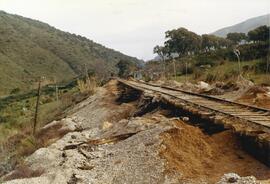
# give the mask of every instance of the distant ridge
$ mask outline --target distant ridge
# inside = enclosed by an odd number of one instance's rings
[[[227,34],[231,32],[239,32],[248,33],[249,31],[254,29],[260,26],[265,25],[270,26],[270,14],[265,14],[267,15],[264,15],[252,18],[240,23],[236,24],[232,26],[223,28],[216,31],[212,33],[211,34],[222,37],[226,37]]]

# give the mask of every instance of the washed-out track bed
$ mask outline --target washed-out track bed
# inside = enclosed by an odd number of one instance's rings
[[[270,109],[261,108],[216,97],[196,93],[170,87],[153,84],[140,81],[135,81],[118,79],[119,82],[128,88],[130,88],[156,96],[164,103],[167,103],[182,111],[186,112],[192,116],[206,120],[206,121],[216,125],[221,126],[225,129],[231,129],[238,135],[244,149],[258,159],[270,167]]]

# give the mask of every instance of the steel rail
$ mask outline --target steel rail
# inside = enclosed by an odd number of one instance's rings
[[[186,103],[192,104],[198,107],[202,107],[211,111],[212,111],[223,114],[230,117],[235,118],[242,121],[250,123],[254,125],[260,126],[264,128],[265,132],[270,133],[270,121],[268,126],[251,120],[247,118],[240,117],[236,115],[219,110],[194,102],[191,101],[193,100],[187,100],[182,98],[175,95],[173,95],[168,92],[164,92],[157,90],[145,87],[138,85],[139,83],[146,85],[154,87],[162,88],[166,90],[175,91],[190,95],[191,96],[198,96],[205,99],[212,101],[222,102],[222,104],[226,103],[231,105],[235,107],[236,106],[240,106],[241,108],[245,107],[248,113],[248,111],[252,111],[257,113],[262,112],[266,112],[268,115],[270,111],[267,109],[252,106],[223,99],[210,96],[206,95],[199,94],[192,92],[182,90],[169,87],[165,86],[161,86],[140,81],[131,81],[137,83],[137,85],[132,84],[131,85],[129,81],[126,81],[121,79],[117,79],[118,81],[122,83],[138,90],[143,90],[153,91],[169,96],[179,99],[185,102]],[[262,117],[266,116],[264,115],[266,114],[261,114]]]
[[[270,114],[270,109],[263,108],[261,107],[257,107],[255,106],[242,103],[236,102],[226,99],[216,97],[203,94],[196,93],[184,90],[172,88],[173,87],[163,86],[163,85],[161,86],[154,84],[149,83],[141,81],[137,81],[140,83],[141,83],[155,87],[158,87],[170,90],[177,91],[191,95],[197,96],[210,99],[215,101],[219,101],[236,105],[248,108],[253,109],[257,111],[262,111]]]

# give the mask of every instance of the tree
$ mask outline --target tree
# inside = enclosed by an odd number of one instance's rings
[[[159,46],[158,45],[154,47],[153,51],[154,53],[159,55],[159,56],[162,60],[163,63],[164,77],[166,77],[166,65],[165,61],[166,57],[170,56],[169,55],[169,51],[167,47]]]
[[[208,52],[212,49],[213,50],[224,48],[226,48],[230,46],[231,45],[231,41],[227,39],[220,37],[218,37],[214,35],[203,34],[202,37],[201,49],[206,52]]]
[[[212,47],[213,48],[215,46],[213,38],[213,35],[211,35],[203,34],[202,37],[201,49],[205,51],[206,52],[210,51]]]
[[[165,48],[167,47],[157,45],[157,46],[154,47],[153,51],[154,53],[159,55],[160,58],[164,61],[167,56],[168,56],[169,52],[168,53],[168,48]]]
[[[166,37],[167,41],[165,43],[165,47],[169,49],[169,53],[170,57],[172,54],[178,54],[178,57],[182,57],[186,55],[195,53],[199,51],[200,50],[201,42],[201,37],[195,33],[187,30],[188,29],[182,28],[178,28],[180,29],[176,29],[169,31],[166,32]],[[176,79],[176,67],[174,59],[173,58],[173,63],[175,79]],[[187,71],[188,65],[187,60],[185,60],[186,72],[187,75]]]
[[[258,43],[253,44],[254,45],[258,44],[256,45],[263,48],[257,49],[257,50],[263,53],[263,51],[265,51],[263,55],[265,55],[266,61],[266,74],[268,73],[269,69],[269,41],[270,27],[265,25],[263,26],[257,27],[257,28],[248,32],[248,37],[250,41],[258,42]],[[264,48],[266,49],[261,49]],[[259,42],[257,41],[261,41]]]
[[[264,26],[261,26],[255,29],[248,32],[248,37],[250,41],[265,41],[269,40],[270,28],[269,26],[268,28],[265,24]]]
[[[216,37],[218,38],[217,43],[218,41],[218,46],[219,50],[221,48],[227,48],[233,46],[233,42],[232,41],[225,38],[220,37]]]
[[[228,33],[226,38],[229,40],[231,40],[234,44],[238,44],[239,43],[243,40],[246,40],[247,38],[246,34],[245,33],[241,33],[236,32],[232,33]]]
[[[12,95],[17,94],[21,91],[20,88],[15,88],[11,90],[10,94]]]
[[[124,77],[124,78],[128,76],[131,70],[131,62],[129,62],[125,60],[121,60],[116,64],[116,68],[117,67],[119,71],[118,73],[119,77]]]
[[[196,52],[199,51],[201,43],[201,37],[195,33],[187,30],[188,29],[182,28],[178,28],[180,29],[176,29],[169,31],[166,32],[166,37],[167,41],[165,43],[165,47],[169,49],[169,54],[177,53],[179,57],[181,57],[190,53]]]

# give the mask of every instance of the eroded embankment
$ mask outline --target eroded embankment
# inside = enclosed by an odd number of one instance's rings
[[[98,90],[96,94],[74,108],[68,117],[52,123],[54,125],[61,122],[62,126],[69,130],[66,135],[47,147],[38,150],[25,160],[24,164],[33,171],[40,170],[44,171],[34,178],[17,179],[9,181],[10,184],[33,183],[67,183],[71,184],[78,183],[181,183],[199,183],[203,181],[207,183],[217,182],[225,173],[234,172],[242,176],[254,175],[261,180],[270,178],[269,168],[265,166],[244,152],[241,147],[236,136],[228,130],[212,128],[214,130],[210,135],[208,129],[200,128],[193,125],[204,124],[198,119],[188,120],[185,115],[164,103],[151,94],[144,94],[121,85],[117,85],[117,81],[112,81],[104,87]],[[5,177],[9,179],[26,177],[21,170],[17,170]],[[255,178],[239,178],[243,180],[253,182]],[[32,177],[30,173],[27,177]],[[46,132],[46,126],[43,131]]]
[[[164,141],[162,145],[166,145],[161,149],[161,154],[168,162],[168,172],[178,172],[183,174],[183,180],[203,180],[212,183],[217,182],[224,173],[236,173],[242,176],[249,176],[253,175],[262,180],[269,179],[270,177],[269,169],[267,167],[260,163],[242,150],[236,136],[229,130],[214,134],[210,136],[202,132],[201,129],[188,125],[178,120],[176,123],[179,129],[172,129],[161,135]]]
[[[251,156],[243,149],[243,145],[247,137],[226,128],[220,124],[216,124],[209,119],[196,115],[182,109],[178,109],[171,103],[153,94],[147,94],[140,103],[139,109],[135,114],[135,115],[147,117],[156,114],[161,114],[168,118],[178,118],[186,120],[185,122],[178,119],[170,122],[176,126],[176,127],[161,134],[163,142],[161,149],[160,155],[168,161],[167,168],[167,172],[174,174],[178,172],[180,180],[185,181],[191,180],[202,181],[206,181],[212,183],[217,182],[220,177],[225,173],[233,172],[243,176],[255,176],[261,180],[268,180],[270,177],[270,172],[268,167],[261,163]]]
[[[211,100],[205,101],[206,97],[204,97],[199,100],[195,97],[195,100],[191,100],[195,95],[188,95],[193,97],[186,101],[187,96],[183,95],[177,96],[176,94],[175,96],[173,91],[161,91],[157,90],[150,85],[141,85],[134,82],[130,82],[121,81],[122,83],[132,87],[140,90],[144,89],[143,91],[148,93],[156,102],[153,104],[162,103],[165,108],[169,108],[176,116],[182,116],[187,115],[191,121],[188,121],[200,127],[205,131],[210,134],[214,133],[228,129],[233,130],[234,133],[238,135],[242,143],[244,149],[266,165],[270,166],[269,146],[270,140],[269,129],[265,123],[268,122],[267,117],[268,111],[263,109],[259,110],[254,108],[252,112],[246,105],[245,107],[240,109],[235,106],[226,106],[226,102],[212,103]],[[153,108],[150,104],[149,106],[144,108]],[[224,111],[218,109],[220,108],[224,108]],[[258,113],[254,113],[253,115],[253,111]],[[213,108],[209,106],[213,106]]]

